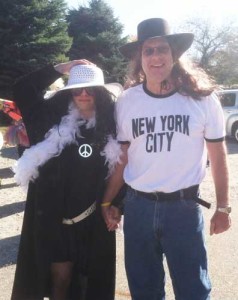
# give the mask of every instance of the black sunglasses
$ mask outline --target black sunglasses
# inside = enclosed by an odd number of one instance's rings
[[[142,51],[142,53],[143,55],[148,57],[154,55],[155,52],[157,51],[158,54],[166,54],[168,53],[170,48],[168,47],[170,46],[161,46],[159,47],[145,47]]]
[[[73,89],[71,90],[71,94],[74,96],[80,96],[82,93],[84,89],[89,96],[93,96],[95,95],[95,91],[94,87],[82,87],[84,88],[79,88]]]

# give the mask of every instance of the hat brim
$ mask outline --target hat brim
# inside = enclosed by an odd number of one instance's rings
[[[186,50],[188,50],[192,44],[194,37],[195,36],[191,33],[178,33],[180,34],[175,34],[159,36],[154,36],[142,41],[139,41],[131,42],[120,47],[119,50],[123,56],[127,58],[128,59],[132,59],[137,51],[139,46],[141,45],[147,40],[158,38],[166,38],[175,52],[178,59]]]
[[[46,97],[48,99],[52,98],[52,97],[61,92],[73,89],[91,87],[97,87],[101,86],[106,88],[109,92],[113,94],[115,97],[116,98],[122,93],[123,89],[122,85],[118,83],[99,84],[97,85],[90,83],[83,83],[79,84],[76,84],[68,85],[53,92]]]
[[[104,87],[117,98],[119,97],[119,96],[123,91],[123,86],[121,84],[117,83],[108,83],[110,84],[105,84]]]

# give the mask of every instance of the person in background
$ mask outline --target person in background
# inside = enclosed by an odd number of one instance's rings
[[[4,99],[0,99],[0,109],[12,119],[12,124],[8,126],[5,132],[4,137],[4,143],[10,146],[16,146],[17,148],[18,155],[20,158],[25,149],[29,147],[29,142],[26,131],[24,123],[23,123],[21,114],[16,104],[12,101]]]
[[[216,86],[205,72],[182,62],[181,55],[190,48],[194,37],[192,33],[171,33],[167,21],[158,17],[142,21],[138,26],[138,40],[127,44],[120,48],[121,53],[130,61],[128,79],[126,83],[127,88],[117,100],[116,114],[118,131],[117,137],[122,149],[121,161],[116,167],[108,182],[108,186],[103,199],[103,214],[109,230],[113,230],[119,219],[119,214],[116,208],[110,203],[124,182],[128,185],[124,206],[125,266],[132,300],[165,300],[165,272],[162,260],[165,254],[172,282],[176,300],[209,300],[211,288],[207,267],[207,256],[204,238],[204,226],[201,205],[209,207],[209,203],[199,198],[199,187],[205,175],[208,151],[215,187],[217,204],[210,226],[210,234],[218,234],[227,230],[231,225],[228,180],[228,170],[226,157],[225,134],[223,115],[220,103],[216,95]]]
[[[92,300],[113,300],[115,292],[115,234],[108,231],[102,217],[100,205],[108,173],[117,160],[116,156],[111,155],[111,148],[116,149],[117,144],[114,140],[116,132],[114,117],[114,100],[121,90],[121,86],[117,84],[105,84],[102,70],[85,60],[77,60],[59,64],[54,66],[50,65],[20,78],[13,86],[14,100],[20,109],[30,142],[30,148],[26,149],[14,169],[16,182],[20,185],[28,189],[25,211],[14,282],[11,300],[43,300],[45,296],[53,300],[79,299]],[[59,89],[46,100],[44,94],[47,87],[64,74],[69,74],[69,79],[67,85]]]

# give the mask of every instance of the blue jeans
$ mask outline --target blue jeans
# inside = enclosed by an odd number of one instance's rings
[[[165,274],[163,264],[163,258],[165,254],[172,282],[176,300],[210,300],[209,296],[211,289],[210,282],[207,271],[207,258],[203,233],[204,225],[202,213],[198,204],[192,199],[188,200],[154,201],[139,195],[132,189],[128,189],[127,195],[125,200],[124,217],[125,257],[125,264],[129,287],[131,294],[133,300],[165,300],[165,294],[164,286],[165,282]]]

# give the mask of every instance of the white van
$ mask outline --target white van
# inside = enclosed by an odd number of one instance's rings
[[[220,94],[220,98],[224,113],[226,128],[226,132],[227,136],[229,136],[234,137],[237,142],[238,142],[238,89],[233,89],[231,90],[223,90]]]

